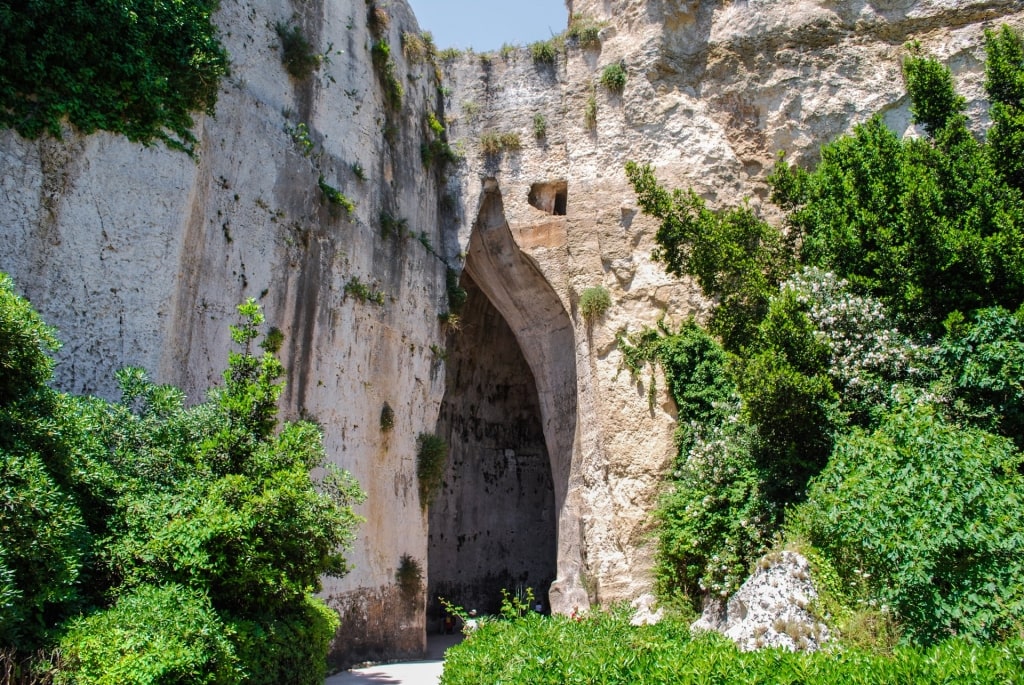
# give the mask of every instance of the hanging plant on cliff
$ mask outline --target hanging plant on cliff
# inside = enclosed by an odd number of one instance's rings
[[[213,114],[221,78],[228,73],[228,57],[210,20],[220,0],[96,2],[92,0],[49,0],[45,2],[0,3],[0,126],[12,128],[27,139],[47,133],[59,138],[64,119],[84,133],[105,130],[125,135],[128,139],[145,144],[160,140],[170,147],[193,153],[198,142],[192,131],[195,111]]]

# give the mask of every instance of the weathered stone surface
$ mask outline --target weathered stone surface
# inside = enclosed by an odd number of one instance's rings
[[[748,199],[754,209],[774,218],[763,179],[779,149],[801,164],[815,160],[819,147],[877,111],[899,133],[913,133],[898,64],[907,40],[949,63],[975,122],[983,122],[981,30],[1004,22],[1024,28],[1020,0],[876,0],[843,4],[824,0],[572,0],[567,7],[607,22],[597,47],[570,46],[554,65],[535,65],[525,49],[502,55],[467,55],[441,65],[446,89],[437,90],[432,65],[409,62],[400,49],[402,32],[419,30],[404,0],[390,0],[387,34],[405,93],[400,111],[388,110],[371,58],[366,1],[223,0],[217,17],[233,62],[214,117],[201,118],[196,129],[202,144],[199,161],[156,147],[144,148],[108,134],[31,142],[0,132],[0,263],[68,343],[60,354],[56,381],[63,389],[112,396],[114,369],[137,364],[194,395],[220,379],[235,304],[252,295],[264,305],[269,323],[283,329],[289,381],[283,403],[284,416],[313,415],[323,423],[330,459],[352,471],[369,493],[352,575],[325,583],[325,594],[345,615],[337,660],[422,649],[425,597],[413,615],[392,588],[401,555],[408,554],[427,567],[428,521],[417,498],[415,436],[435,430],[446,386],[445,339],[437,315],[445,310],[445,263],[466,271],[506,322],[536,383],[538,420],[551,470],[555,521],[555,576],[548,598],[554,611],[640,597],[650,591],[653,548],[649,516],[673,450],[674,408],[662,389],[649,404],[646,382],[621,370],[615,332],[706,313],[707,306],[692,283],[671,278],[650,257],[656,223],[640,214],[623,172],[625,160],[651,162],[668,185],[696,188],[715,207]],[[333,43],[329,64],[305,82],[289,78],[281,65],[274,23],[296,21],[320,50]],[[465,160],[444,178],[420,160],[428,110],[440,113]],[[614,302],[604,317],[588,325],[576,311],[580,292],[598,284],[608,289]],[[484,156],[478,143],[485,132],[518,133],[522,148]],[[325,203],[317,184],[319,174],[357,203],[352,217]],[[353,277],[386,294],[382,307],[346,296],[344,287]],[[621,95],[597,85],[603,67],[624,63],[628,79]],[[316,154],[305,157],[288,129],[305,122]],[[410,239],[383,236],[381,214],[403,221]],[[385,401],[395,410],[395,427],[385,435],[378,420]],[[593,97],[597,126],[587,128],[583,113]],[[534,137],[534,117],[544,116],[546,135]]]
[[[767,555],[759,561],[757,570],[726,603],[712,599],[707,603],[700,619],[690,627],[694,630],[711,630],[721,632],[745,651],[769,647],[780,647],[795,651],[816,651],[829,637],[829,629],[810,614],[807,607],[817,596],[810,574],[810,567],[806,558],[796,552],[784,551]]]

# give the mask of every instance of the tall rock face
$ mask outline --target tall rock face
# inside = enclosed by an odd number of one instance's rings
[[[916,135],[899,65],[910,40],[950,66],[976,125],[984,125],[982,30],[1004,23],[1024,26],[1024,8],[1016,1],[888,0],[842,3],[808,0],[686,1],[572,0],[567,7],[580,26],[598,26],[589,36],[583,30],[553,62],[538,60],[530,49],[467,56],[447,63],[449,134],[462,151],[460,244],[469,244],[466,267],[509,324],[537,381],[558,514],[556,579],[549,592],[552,609],[567,613],[587,605],[632,599],[650,590],[653,546],[650,515],[673,453],[674,406],[659,384],[651,402],[647,378],[633,379],[622,367],[616,332],[637,330],[664,317],[672,324],[708,311],[694,284],[671,279],[650,258],[656,224],[640,214],[623,170],[626,160],[651,163],[667,186],[692,187],[716,208],[745,201],[771,220],[780,219],[763,181],[780,150],[802,165],[814,163],[820,147],[877,112],[900,134]],[[590,323],[578,312],[581,293],[599,285],[611,293],[612,307]],[[600,83],[606,66],[623,66],[626,86],[618,92]],[[560,350],[572,340],[573,358],[550,354],[556,334]],[[473,469],[466,459],[451,465],[450,482],[459,485],[459,469]],[[449,507],[466,496],[454,488],[441,503]],[[543,306],[553,293],[562,307]],[[542,280],[548,289],[517,285]],[[571,387],[571,406],[559,396]],[[440,553],[432,539],[431,558]]]
[[[779,149],[799,163],[813,163],[819,147],[877,111],[898,132],[914,134],[898,64],[909,39],[950,65],[976,124],[984,124],[982,30],[1003,23],[1024,27],[1020,0],[733,1],[573,0],[567,9],[602,24],[595,40],[570,39],[552,63],[537,63],[526,48],[441,62],[441,84],[432,65],[402,51],[402,35],[420,30],[404,0],[378,6],[355,0],[224,0],[216,18],[233,63],[214,116],[199,120],[200,159],[102,134],[29,142],[8,131],[0,133],[0,263],[67,343],[59,356],[57,383],[64,390],[114,396],[113,370],[128,364],[149,368],[158,381],[180,384],[193,398],[221,380],[236,303],[254,296],[287,338],[281,354],[289,372],[282,414],[319,419],[331,460],[352,471],[368,493],[360,541],[350,556],[356,570],[342,579],[325,579],[324,596],[344,617],[334,656],[336,663],[422,653],[429,597],[450,592],[455,603],[484,602],[504,586],[531,583],[555,612],[633,598],[652,589],[651,509],[673,454],[674,407],[659,383],[651,401],[647,383],[622,370],[615,332],[707,312],[696,286],[669,277],[650,257],[656,225],[639,214],[622,168],[627,160],[651,162],[668,185],[693,187],[717,207],[745,200],[771,218],[764,178]],[[421,507],[416,472],[416,436],[434,431],[453,446],[444,484],[430,512]],[[291,78],[282,67],[276,23],[296,26],[330,59],[308,78]],[[446,173],[423,161],[421,145],[435,136],[427,121],[431,112],[447,125],[447,139],[464,157]],[[460,273],[469,297],[458,326],[441,327],[449,267]],[[414,596],[398,587],[395,575],[405,554],[426,570],[426,591]],[[597,285],[610,292],[612,306],[590,322],[579,313],[580,294]],[[404,97],[388,100],[388,76],[370,48],[386,37]],[[625,88],[616,93],[598,82],[605,66],[617,63],[626,69]],[[333,188],[355,201],[351,213],[328,198]],[[381,429],[384,403],[394,410],[394,427]]]
[[[323,596],[344,615],[335,657],[338,662],[421,653],[425,647],[423,592],[412,598],[396,588],[396,573],[404,554],[426,566],[427,521],[416,487],[415,436],[434,430],[445,382],[439,312],[446,310],[446,240],[440,213],[441,177],[423,165],[420,149],[427,114],[438,107],[434,67],[407,62],[400,47],[402,33],[420,31],[410,9],[402,1],[388,4],[386,22],[371,22],[365,1],[222,0],[216,20],[231,58],[231,76],[223,82],[215,117],[200,118],[195,131],[201,142],[198,160],[158,146],[146,148],[109,134],[25,141],[10,131],[0,133],[0,270],[7,271],[66,343],[58,358],[56,384],[67,391],[117,397],[113,371],[129,363],[149,369],[156,380],[180,385],[194,400],[223,379],[236,305],[252,296],[263,306],[268,322],[286,335],[281,355],[288,373],[281,414],[286,418],[313,417],[323,426],[329,459],[352,471],[368,495],[358,543],[349,556],[355,569],[343,579],[325,578]],[[297,28],[328,60],[308,78],[291,78],[284,67],[276,24]],[[387,38],[404,93],[400,106],[387,103],[383,70],[375,66],[370,47],[379,38]],[[332,187],[355,202],[351,213],[326,197]],[[380,417],[386,402],[394,411],[394,427],[383,432]]]

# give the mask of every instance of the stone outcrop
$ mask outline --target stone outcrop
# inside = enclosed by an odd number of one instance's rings
[[[650,257],[656,224],[639,213],[623,172],[625,160],[651,162],[668,185],[692,186],[717,207],[745,199],[771,218],[764,178],[779,149],[801,164],[814,161],[819,146],[877,111],[900,133],[914,133],[898,65],[908,39],[950,64],[974,122],[983,123],[981,30],[1005,22],[1024,28],[1019,0],[872,0],[838,3],[821,0],[572,0],[568,9],[604,22],[599,41],[583,46],[571,40],[553,64],[536,64],[526,49],[441,62],[441,89],[432,64],[402,54],[402,33],[420,30],[404,0],[387,2],[388,26],[371,29],[367,1],[223,0],[217,18],[233,63],[214,117],[199,118],[199,161],[158,147],[144,148],[107,134],[24,141],[9,131],[0,133],[0,265],[63,336],[56,383],[65,390],[113,395],[113,370],[127,364],[143,366],[194,396],[221,380],[235,304],[254,296],[287,338],[282,353],[289,374],[282,413],[315,416],[324,427],[329,458],[353,472],[369,495],[350,576],[325,580],[324,595],[343,615],[337,662],[420,653],[424,647],[426,592],[411,599],[394,582],[400,559],[407,554],[425,568],[429,590],[451,580],[452,553],[440,541],[500,535],[500,525],[544,526],[528,566],[511,575],[552,586],[537,588],[555,611],[639,597],[650,591],[653,550],[649,515],[673,451],[674,407],[662,392],[649,404],[646,383],[621,370],[615,332],[707,312],[694,284],[670,278]],[[452,461],[435,519],[421,508],[416,479],[415,436],[436,430],[453,443]],[[475,322],[503,320],[500,344],[479,331],[450,332],[442,327],[448,268],[462,271],[480,301]],[[276,22],[294,22],[329,59],[310,79],[292,79],[281,66]],[[462,161],[443,174],[421,158],[429,113],[437,113]],[[400,108],[389,104],[370,50],[377,31],[389,40],[404,94]],[[481,481],[498,492],[538,491],[525,512],[502,511],[512,496],[482,517],[455,510],[483,499]],[[578,314],[579,294],[593,285],[608,289],[613,306],[589,323]],[[474,583],[527,545],[517,529],[513,539],[474,552],[488,559]],[[612,62],[624,65],[628,79],[621,94],[598,85],[601,70]],[[487,133],[518,134],[521,145],[486,155],[480,142]],[[352,214],[325,200],[319,177],[355,201]],[[453,372],[485,373],[494,364],[493,388],[450,377]],[[382,293],[383,306],[356,296],[355,283]],[[385,402],[395,411],[395,427],[383,432],[379,418]],[[463,442],[460,433],[470,425],[495,427]],[[485,360],[474,353],[475,346],[493,347]]]
[[[760,560],[754,573],[727,602],[712,599],[707,602],[700,618],[690,627],[695,630],[708,630],[720,632],[737,644],[740,649],[746,651],[768,647],[780,647],[794,651],[817,651],[829,638],[829,629],[811,614],[808,607],[818,596],[810,576],[810,566],[806,558],[796,552],[784,551],[768,555]]]

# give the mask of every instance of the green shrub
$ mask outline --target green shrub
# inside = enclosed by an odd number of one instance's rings
[[[449,309],[453,314],[460,314],[468,298],[468,293],[460,284],[460,275],[458,271],[449,267],[446,271],[446,290]]]
[[[522,146],[519,134],[514,132],[487,132],[481,135],[480,140],[481,151],[488,156],[494,156],[505,152],[509,152],[519,150]]]
[[[610,295],[606,288],[602,286],[595,286],[586,289],[581,293],[579,303],[579,310],[585,321],[591,323],[605,314],[612,304]]]
[[[346,283],[344,287],[344,292],[346,296],[352,296],[361,303],[369,302],[383,307],[385,300],[385,292],[376,290],[367,284],[362,282],[358,276],[352,276]]]
[[[533,119],[533,129],[535,137],[540,140],[546,137],[547,125],[546,119],[544,115],[538,112]]]
[[[275,30],[281,42],[281,60],[289,74],[298,79],[306,78],[319,68],[323,59],[322,55],[316,52],[306,38],[300,27],[295,25],[289,25],[279,22],[275,26]]]
[[[448,446],[442,438],[434,434],[420,433],[417,439],[417,473],[421,506],[425,509],[430,505],[440,489],[447,460],[448,452]]]
[[[653,626],[630,626],[628,612],[600,613],[577,620],[562,616],[544,617],[531,612],[519,619],[484,622],[470,637],[447,651],[440,685],[561,685],[565,683],[601,683],[605,685],[637,685],[663,683],[714,683],[724,685],[747,685],[751,683],[805,683],[809,685],[890,685],[894,683],[982,683],[989,685],[1016,681],[1024,658],[1024,644],[1019,641],[995,646],[975,646],[953,639],[929,649],[900,647],[890,656],[880,656],[854,649],[799,654],[775,648],[743,653],[724,637],[715,633],[690,634],[687,624],[669,619]]]
[[[75,621],[61,642],[65,662],[62,676],[79,685],[118,683],[129,685],[181,682],[229,685],[240,681],[244,673],[230,641],[231,631],[222,623],[205,594],[173,584],[163,586],[142,585],[121,596],[114,607]]]
[[[535,64],[544,65],[552,65],[556,63],[558,55],[564,48],[564,38],[560,37],[554,37],[545,41],[538,41],[530,44],[529,48],[531,56]]]
[[[210,18],[219,6],[218,0],[195,0],[191,2],[144,2],[137,0],[98,3],[91,0],[51,0],[47,2],[5,3],[0,7],[3,58],[0,62],[0,125],[33,140],[45,132],[59,138],[64,118],[85,134],[104,129],[145,144],[160,140],[169,147],[193,154],[198,141],[192,132],[194,111],[213,114],[222,78],[228,71],[228,58]]]
[[[584,108],[584,126],[589,131],[596,130],[598,109],[597,104],[596,93],[592,91],[586,101]]]
[[[327,671],[326,654],[340,624],[337,612],[327,606],[319,599],[307,595],[280,608],[275,615],[235,621],[230,625],[235,634],[233,638],[240,661],[246,666],[248,677],[244,682],[253,685],[278,685],[291,682],[297,685],[322,685]]]
[[[600,79],[600,83],[611,92],[617,93],[621,94],[624,89],[627,77],[626,71],[622,63],[616,62],[606,66],[603,70]]]
[[[350,214],[355,211],[355,206],[354,202],[344,195],[341,191],[327,183],[322,173],[318,179],[318,186],[329,203],[341,207],[346,213]]]
[[[972,428],[945,423],[931,406],[914,405],[892,412],[874,433],[856,429],[840,437],[828,466],[812,483],[807,502],[800,507],[796,527],[831,561],[844,580],[854,583],[864,578],[875,599],[895,612],[907,638],[919,644],[934,644],[952,635],[979,641],[994,641],[1018,634],[1024,614],[1024,588],[1019,581],[1024,573],[1024,541],[1019,533],[1019,523],[1024,517],[1024,479],[1019,471],[1024,460],[1009,440]]]
[[[571,16],[568,29],[566,35],[569,39],[574,40],[581,48],[594,48],[600,45],[599,31],[606,26],[606,22],[598,21],[587,15],[576,13]]]
[[[404,88],[397,74],[397,67],[391,55],[391,49],[387,39],[381,38],[372,45],[371,52],[372,58],[377,74],[383,85],[385,103],[389,109],[395,111],[400,109],[404,95]]]

